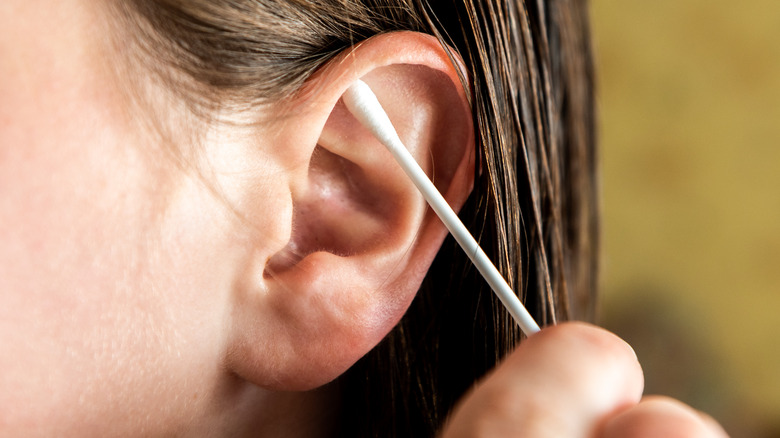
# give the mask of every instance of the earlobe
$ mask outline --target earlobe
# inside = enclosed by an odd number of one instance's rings
[[[246,288],[237,301],[229,365],[235,373],[262,386],[284,389],[304,389],[319,386],[338,376],[381,340],[402,316],[414,296],[447,232],[427,205],[389,153],[347,109],[339,98],[357,77],[367,82],[377,94],[406,146],[456,210],[470,194],[474,168],[473,130],[466,95],[444,49],[430,36],[407,32],[380,36],[363,43],[341,59],[334,60],[306,85],[318,93],[301,93],[299,116],[284,126],[297,141],[289,155],[308,158],[305,170],[293,166],[288,176],[292,216],[287,246],[268,257],[256,288]]]

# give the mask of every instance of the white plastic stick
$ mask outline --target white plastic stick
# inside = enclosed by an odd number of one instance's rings
[[[357,119],[386,147],[420,191],[429,204],[455,238],[525,334],[529,336],[541,330],[538,325],[467,229],[402,143],[387,115],[375,95],[366,83],[358,79],[344,94],[343,99],[346,106]]]

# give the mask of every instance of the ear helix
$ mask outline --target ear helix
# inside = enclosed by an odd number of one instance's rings
[[[390,152],[421,193],[426,200],[483,276],[524,333],[528,336],[541,330],[538,325],[470,233],[462,223],[447,202],[404,146],[388,117],[372,90],[365,82],[358,80],[343,94],[343,100],[347,108]]]

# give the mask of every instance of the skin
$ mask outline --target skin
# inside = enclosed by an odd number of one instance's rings
[[[198,301],[187,296],[189,290],[218,291],[218,277],[205,268],[218,257],[231,255],[228,248],[218,248],[210,256],[194,250],[198,242],[180,238],[190,227],[202,229],[206,239],[224,231],[225,218],[185,214],[200,202],[210,202],[191,182],[152,159],[147,137],[138,131],[122,109],[123,98],[114,79],[99,61],[107,48],[101,46],[99,16],[82,3],[4,2],[0,9],[2,24],[0,82],[0,187],[0,221],[4,224],[0,233],[0,288],[3,292],[0,319],[2,337],[0,425],[7,436],[70,434],[89,428],[98,433],[165,430],[207,412],[211,392],[233,390],[217,384],[220,364],[219,351],[225,307],[219,293],[203,293]],[[165,412],[172,426],[151,418],[143,420],[149,411]],[[174,221],[184,215],[193,220],[182,229]],[[175,388],[188,388],[172,399],[168,394]]]
[[[121,62],[102,3],[84,0],[5,0],[0,7],[0,247],[0,436],[314,436],[326,430],[335,395],[327,385],[377,343],[403,315],[445,234],[402,174],[386,165],[387,157],[336,102],[355,78],[366,77],[398,124],[400,134],[424,165],[436,158],[440,188],[455,207],[463,202],[471,187],[472,133],[465,98],[445,54],[428,37],[412,34],[391,35],[368,42],[312,79],[311,86],[322,91],[285,104],[298,115],[248,127],[216,123],[203,128],[173,98],[150,82],[136,92],[157,96],[150,108],[132,101],[126,71],[115,67]],[[596,428],[605,436],[638,436],[669,419],[700,427],[687,436],[716,436],[691,409],[663,399],[638,403],[642,375],[623,342],[594,328],[566,324],[531,338],[465,400],[452,418],[444,436],[512,429],[529,424],[568,428],[563,436],[585,436]],[[196,137],[200,150],[180,166],[148,120],[162,121],[174,143],[184,144]],[[266,106],[249,115],[221,114],[227,118],[262,120],[282,109]],[[395,102],[390,91],[407,86],[404,102]],[[459,120],[463,131],[454,130],[442,120]],[[450,149],[440,150],[435,139],[444,138]],[[514,412],[537,412],[534,416],[517,417]],[[585,356],[587,366],[574,366]]]

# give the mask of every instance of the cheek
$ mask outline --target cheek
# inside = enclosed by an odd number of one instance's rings
[[[171,170],[177,168],[128,122],[115,79],[106,78],[102,63],[111,57],[92,44],[105,41],[100,21],[80,22],[88,8],[62,2],[41,7],[35,2],[11,2],[15,14],[30,13],[31,19],[3,19],[11,14],[0,15],[0,124],[0,364],[0,424],[12,431],[14,426],[58,427],[41,435],[77,435],[89,426],[95,435],[136,435],[141,428],[154,426],[155,416],[165,416],[170,423],[197,424],[192,418],[211,401],[204,394],[216,392],[223,349],[222,333],[226,311],[225,265],[234,255],[229,246],[207,246],[226,235],[227,217],[211,207],[217,203],[205,188]]]
[[[112,423],[118,430],[132,418],[143,418],[152,405],[174,418],[182,403],[193,403],[189,393],[207,392],[215,377],[220,347],[219,330],[222,319],[215,279],[217,267],[194,269],[195,245],[188,245],[163,227],[168,214],[161,208],[170,197],[171,175],[152,165],[142,152],[146,145],[134,143],[132,131],[124,130],[99,101],[84,101],[83,96],[50,94],[48,98],[71,103],[4,101],[0,137],[0,325],[0,388],[0,422],[39,421],[41,415],[76,428],[89,424]],[[220,230],[220,222],[192,213],[192,226],[197,226],[206,234]],[[174,401],[167,400],[172,392],[182,395]],[[84,90],[74,85],[73,94]]]

